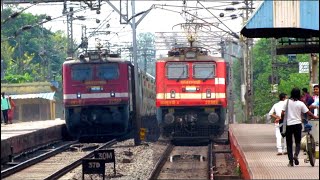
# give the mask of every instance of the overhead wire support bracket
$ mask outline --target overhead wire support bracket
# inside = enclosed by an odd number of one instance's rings
[[[202,21],[210,25],[211,25],[220,30],[227,33],[232,36],[236,38],[236,39],[240,39],[239,35],[234,32],[227,31],[221,28],[216,25],[205,20],[201,18],[199,18],[199,17],[188,12],[183,10],[183,12],[184,12]]]
[[[100,10],[101,6],[101,0],[96,0],[97,2],[95,5],[92,1],[94,0],[90,0],[90,2],[86,1],[88,0],[83,0],[84,3],[88,5],[88,7],[92,10]]]

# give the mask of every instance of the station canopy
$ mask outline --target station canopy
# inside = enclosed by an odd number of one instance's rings
[[[267,0],[262,2],[255,12],[247,22],[242,29],[240,33],[244,36],[248,38],[280,38],[285,37],[302,38],[306,38],[319,37],[319,0],[297,0],[291,1],[271,0]]]

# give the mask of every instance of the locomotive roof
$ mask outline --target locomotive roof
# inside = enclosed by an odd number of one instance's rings
[[[185,55],[179,55],[181,56],[176,56],[166,57],[156,60],[159,61],[177,61],[181,62],[186,61],[212,61],[221,62],[225,62],[224,58],[211,56],[203,55],[196,56],[198,57],[195,59],[187,59],[183,56]]]
[[[222,62],[226,61],[222,58],[218,57],[216,57],[208,55],[209,50],[205,48],[201,47],[176,47],[168,51],[168,57],[162,58],[157,61],[161,61],[204,61],[211,61]]]
[[[111,62],[122,63],[126,63],[130,64],[131,62],[120,58],[118,57],[108,57],[107,60],[90,61],[89,60],[88,58],[85,58],[85,60],[81,60],[77,58],[78,59],[67,58],[67,60],[62,64],[71,64],[86,63],[100,63]]]

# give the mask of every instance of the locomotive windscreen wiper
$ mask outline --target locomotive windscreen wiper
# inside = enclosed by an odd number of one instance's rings
[[[208,79],[209,79],[212,74],[213,76],[213,71],[212,71],[205,77],[207,78],[203,79],[203,83],[204,82]]]
[[[185,72],[185,71],[184,67],[182,72],[176,81],[179,82],[180,78],[181,79]]]

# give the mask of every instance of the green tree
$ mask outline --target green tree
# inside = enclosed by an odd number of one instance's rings
[[[138,60],[139,68],[145,71],[154,76],[155,74],[155,55],[156,51],[155,46],[155,38],[154,34],[150,33],[140,33],[137,38],[137,47]]]
[[[22,57],[16,57],[15,59],[13,55],[16,48],[17,47],[10,46],[7,41],[2,43],[1,54],[2,58],[6,64],[6,75],[4,78],[7,82],[16,83],[26,82],[30,82],[33,80],[32,75],[37,75],[38,73],[34,70],[39,69],[39,65],[37,64],[31,63],[31,61],[33,57],[33,55],[29,55],[28,53],[24,53]],[[24,66],[24,68],[28,68],[30,69],[22,69]],[[27,70],[31,69],[31,72]],[[25,73],[20,73],[23,71]]]
[[[261,117],[268,113],[273,104],[278,101],[278,94],[282,92],[286,93],[290,96],[291,89],[294,87],[302,88],[309,87],[309,74],[298,74],[298,63],[295,68],[282,67],[278,67],[276,70],[280,78],[280,82],[278,86],[278,93],[271,93],[271,86],[272,86],[269,82],[269,78],[272,73],[272,48],[271,39],[259,39],[255,44],[252,49],[253,77],[253,86],[254,92],[253,101],[253,108],[254,116],[258,116]],[[243,115],[243,110],[240,93],[241,91],[241,62],[237,60],[233,62],[234,83],[234,93],[237,98],[235,103],[235,107],[236,115],[237,119],[242,121]],[[309,54],[297,54],[297,62],[309,62]],[[278,55],[274,58],[280,63],[289,64],[287,55]]]
[[[271,91],[271,84],[269,84],[269,77],[271,74],[271,64],[272,60],[271,53],[271,39],[260,39],[254,46],[252,50],[253,60],[253,72],[254,104],[253,103],[254,111],[254,116],[262,116],[266,114],[270,109],[273,104],[278,101],[278,93],[282,92],[290,94],[292,87],[300,87],[298,88],[308,87],[309,81],[309,74],[299,74],[298,71],[298,64],[296,64],[297,67],[292,68],[284,67],[278,67],[277,72],[280,78],[280,83],[278,86],[278,92],[274,94]],[[287,55],[276,55],[277,62],[289,64]],[[303,62],[308,61],[308,54],[302,54],[297,56],[297,62]]]
[[[35,16],[29,13],[22,13],[13,19],[7,18],[14,13],[14,9],[8,8],[1,12],[2,20],[8,20],[7,22],[2,21],[1,28],[1,41],[2,45],[1,52],[1,56],[7,68],[5,80],[8,82],[20,82],[41,81],[52,80],[54,75],[57,75],[57,80],[61,79],[61,66],[66,57],[65,47],[67,47],[67,39],[61,31],[56,32],[54,33],[37,24],[42,22],[48,17],[44,15]],[[17,78],[25,76],[27,78]]]

